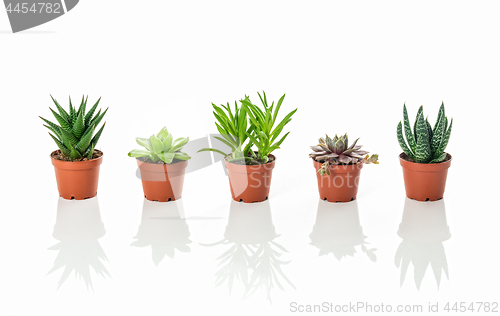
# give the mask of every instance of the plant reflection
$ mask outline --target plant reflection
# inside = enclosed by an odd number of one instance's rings
[[[57,270],[64,268],[63,273],[58,283],[58,290],[62,285],[73,271],[76,277],[83,279],[88,289],[93,289],[90,269],[93,269],[98,276],[105,277],[110,275],[104,264],[108,260],[104,251],[98,241],[106,232],[103,224],[101,220],[98,199],[96,197],[86,200],[67,200],[60,198],[58,202],[57,217],[52,236],[60,242],[47,249],[59,251],[54,263],[53,267],[46,275],[50,274]]]
[[[438,287],[439,288],[443,271],[449,280],[448,265],[443,242],[451,238],[450,230],[447,224],[445,205],[444,200],[432,202],[420,202],[406,198],[402,221],[399,227],[398,234],[403,240],[397,250],[395,258],[395,265],[401,269],[400,280],[400,285],[403,285],[410,262],[414,268],[414,278],[417,289],[420,289],[423,280],[427,269],[430,264]]]
[[[223,240],[216,243],[205,245],[210,246],[224,245],[229,246],[225,252],[217,258],[219,268],[215,275],[217,287],[227,282],[230,295],[235,281],[239,280],[245,288],[243,298],[247,298],[257,292],[258,289],[262,289],[266,292],[267,298],[271,303],[271,292],[275,287],[285,291],[286,284],[296,289],[281,267],[291,262],[281,259],[282,254],[289,252],[275,240],[281,236],[277,234],[273,225],[269,201],[251,204],[231,201],[230,212]]]
[[[316,220],[313,231],[310,235],[312,245],[319,249],[319,256],[325,256],[331,253],[338,261],[349,256],[353,257],[356,252],[356,247],[359,246],[362,252],[367,255],[372,262],[376,262],[377,258],[375,252],[378,249],[372,248],[368,248],[367,236],[363,235],[363,230],[360,224],[357,200],[346,203],[331,203],[319,199]]]

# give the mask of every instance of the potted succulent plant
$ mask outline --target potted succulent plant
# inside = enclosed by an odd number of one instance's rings
[[[149,139],[137,137],[136,142],[147,150],[133,150],[129,152],[128,157],[135,157],[140,171],[144,194],[146,200],[163,202],[174,201],[180,198],[182,193],[185,171],[187,166],[187,162],[191,157],[181,151],[183,146],[188,143],[189,138],[179,138],[173,141],[173,136],[168,131],[164,126],[157,135],[152,135]]]
[[[56,100],[52,98],[58,112],[50,109],[59,125],[56,124],[44,118],[40,117],[47,125],[43,125],[53,132],[49,134],[60,150],[53,151],[50,156],[55,169],[55,171],[59,195],[65,199],[72,199],[81,200],[93,197],[97,194],[98,181],[99,175],[99,169],[102,162],[103,153],[99,150],[95,149],[97,143],[102,133],[105,123],[98,130],[97,128],[107,111],[107,109],[103,112],[100,110],[94,115],[100,101],[100,97],[88,112],[86,112],[87,98],[82,98],[79,108],[73,107],[70,99],[69,112],[63,109]]]
[[[357,139],[349,146],[347,133],[343,136],[331,138],[327,135],[323,138],[319,138],[319,144],[310,148],[314,151],[309,155],[312,159],[316,170],[319,193],[321,199],[330,202],[348,202],[356,199],[359,183],[360,171],[364,164],[378,164],[378,155],[376,154],[369,156],[367,151],[361,150],[362,145],[356,145],[359,139]]]
[[[445,108],[443,102],[439,109],[437,121],[432,129],[430,122],[424,117],[423,110],[423,106],[420,106],[413,128],[413,133],[409,121],[406,106],[403,107],[404,125],[404,136],[403,133],[403,127],[400,121],[397,127],[397,135],[399,143],[403,151],[399,156],[403,172],[406,194],[408,198],[420,201],[435,201],[443,198],[445,188],[448,169],[450,167],[452,156],[444,151],[448,143],[450,137],[453,120],[448,121],[448,119],[445,115]]]
[[[281,144],[290,132],[279,138],[285,125],[289,123],[293,114],[298,110],[296,109],[287,114],[281,121],[277,121],[277,116],[286,95],[281,96],[275,107],[274,101],[269,107],[265,92],[262,94],[258,93],[263,106],[263,110],[252,103],[248,96],[241,100],[241,107],[235,102],[233,113],[229,104],[219,107],[212,103],[217,121],[216,126],[222,137],[214,137],[231,148],[232,152],[228,154],[213,148],[205,148],[199,151],[212,151],[217,152],[225,156],[225,164],[228,172],[232,198],[236,201],[248,203],[261,202],[268,199],[272,174],[276,158],[271,154],[274,150],[279,149]],[[254,145],[258,151],[251,150]]]

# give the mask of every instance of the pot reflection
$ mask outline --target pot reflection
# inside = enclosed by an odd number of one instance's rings
[[[331,203],[319,199],[316,221],[311,234],[310,233],[311,244],[319,249],[319,256],[331,254],[339,261],[348,256],[353,257],[356,252],[356,247],[360,246],[362,252],[366,254],[372,262],[376,262],[377,258],[375,252],[378,249],[372,248],[368,248],[367,236],[363,235],[363,231],[359,218],[358,205],[356,200],[346,203]]]
[[[63,273],[58,283],[58,289],[66,281],[70,274],[74,271],[76,277],[83,279],[87,287],[93,289],[90,270],[91,267],[99,277],[111,276],[103,263],[108,260],[104,251],[98,241],[106,232],[101,219],[99,205],[97,197],[84,200],[66,200],[59,197],[56,222],[53,232],[53,237],[60,242],[47,249],[59,251],[53,267],[47,274],[49,274],[61,268],[64,268]]]
[[[174,259],[176,250],[182,252],[191,252],[189,245],[192,241],[189,239],[190,233],[184,214],[184,209],[182,199],[164,203],[151,201],[144,199],[141,223],[134,241],[130,246],[143,247],[151,246],[153,263],[157,266],[166,256]]]
[[[400,281],[400,285],[403,285],[409,265],[412,263],[414,268],[414,278],[417,289],[420,289],[423,280],[427,269],[430,264],[438,287],[439,288],[443,270],[448,280],[449,277],[447,260],[444,247],[442,243],[452,237],[447,223],[445,205],[444,200],[432,202],[420,202],[406,198],[405,203],[402,221],[399,227],[398,234],[403,240],[398,248],[395,258],[395,263],[398,268],[401,268]]]
[[[283,253],[288,252],[285,248],[275,241],[280,235],[277,234],[273,225],[269,201],[251,204],[231,201],[230,212],[223,240],[207,246],[227,245],[221,255],[217,258],[219,269],[215,274],[217,287],[227,281],[230,295],[235,279],[239,280],[245,288],[243,298],[251,296],[260,288],[264,288],[268,299],[271,303],[271,289],[277,287],[284,291],[284,285],[288,285],[295,289],[292,283],[282,270],[282,266],[287,264],[291,261],[285,261],[280,259]]]

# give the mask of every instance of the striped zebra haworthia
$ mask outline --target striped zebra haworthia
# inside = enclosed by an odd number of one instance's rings
[[[413,161],[419,163],[438,163],[443,161],[446,157],[445,149],[448,143],[452,128],[453,118],[449,122],[445,114],[445,110],[444,103],[442,103],[439,110],[437,120],[433,129],[427,118],[424,118],[423,110],[423,106],[420,106],[413,128],[413,133],[410,125],[406,107],[404,103],[403,112],[403,124],[400,121],[397,127],[397,135],[399,143],[404,153]],[[403,125],[404,124],[404,135],[403,132]]]

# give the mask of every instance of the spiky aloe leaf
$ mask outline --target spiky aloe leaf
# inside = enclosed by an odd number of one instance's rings
[[[52,109],[50,108],[51,111],[58,122],[62,128],[62,129],[71,130],[71,125],[61,116]]]
[[[430,143],[432,141],[433,133],[432,128],[430,124],[430,123],[426,117],[426,124],[429,135],[429,139]]]
[[[101,99],[100,97],[95,104],[93,106],[87,113],[85,116],[84,120],[87,127],[90,126],[90,123],[94,114],[95,110],[96,110],[99,103]]]
[[[71,122],[70,117],[70,116],[59,104],[52,96],[53,95],[50,95],[59,113],[67,122]]]
[[[108,109],[108,107],[103,113],[98,116],[96,114],[96,116],[92,121],[89,126],[96,125],[94,126],[98,126],[102,119],[106,113]]]
[[[415,160],[415,156],[413,152],[409,149],[404,138],[402,128],[402,124],[400,121],[397,127],[397,133],[398,141],[400,145],[401,148],[406,155],[413,160]]]
[[[83,136],[77,144],[76,147],[77,150],[83,155],[85,154],[88,148],[91,144],[93,134],[94,130],[94,126],[92,126]]]
[[[426,163],[432,159],[431,152],[431,146],[429,142],[429,136],[423,113],[421,113],[417,120],[417,146],[415,154],[415,161],[421,163]]]
[[[420,106],[418,110],[414,124],[414,130],[415,139],[416,141],[417,130],[416,132],[417,126],[417,124],[418,118],[422,112],[423,115],[423,106]]]
[[[438,117],[438,121],[437,121],[433,130],[433,134],[431,146],[431,150],[434,154],[435,153],[440,145],[443,137],[446,131],[445,128],[446,128],[445,123],[446,125],[446,118],[444,115],[444,104],[442,104],[439,110]]]
[[[85,155],[88,160],[91,160],[93,156],[95,146],[93,145],[87,149],[86,155]]]
[[[79,107],[77,114],[82,113],[84,116],[85,114],[86,106],[88,98],[88,95],[85,99],[84,96],[82,96],[82,101]]]
[[[435,124],[433,129],[434,133],[436,133],[435,131],[438,127],[440,123],[440,119],[444,117],[445,117],[444,101],[441,105],[438,112],[438,116]]]
[[[70,105],[69,106],[70,110],[69,114],[70,116],[70,120],[72,123],[73,125],[73,123],[76,119],[76,111],[72,104],[71,99],[71,97],[69,97],[69,101]]]
[[[436,158],[440,156],[444,151],[445,150],[449,140],[451,133],[453,119],[451,119],[450,124],[441,142],[434,155],[434,158]]]
[[[405,134],[408,144],[413,152],[417,151],[416,150],[416,142],[414,134],[413,134],[411,129],[407,111],[405,104],[404,105],[403,109],[404,129]]]
[[[70,152],[69,156],[70,160],[73,160],[81,158],[81,155],[78,150],[75,149],[74,145],[73,145],[70,140],[70,144],[69,148]]]
[[[78,139],[70,132],[62,128],[60,129],[63,142],[65,146],[69,149],[72,149],[69,147],[71,147],[75,146],[70,144],[76,144],[78,143]]]
[[[95,135],[92,140],[92,145],[95,147],[99,139],[106,124],[106,122],[104,122],[104,123],[99,130]]]
[[[48,124],[48,126],[52,128],[55,132],[55,133],[60,139],[60,127],[54,123],[40,116],[39,116],[44,122]]]
[[[79,112],[76,120],[73,126],[73,127],[72,131],[76,138],[80,139],[85,131],[85,129],[84,116],[82,112]]]
[[[68,156],[70,155],[70,150],[67,150],[69,149],[65,147],[63,143],[50,133],[49,134],[52,138],[58,147],[61,151],[63,155]]]
[[[438,163],[443,161],[446,157],[446,153],[442,153],[439,157],[433,159],[428,163]]]
[[[61,140],[61,136],[59,131],[59,127],[55,127],[58,129],[56,129],[48,125],[44,125],[46,124],[42,125],[47,128],[58,137],[59,140]]]

